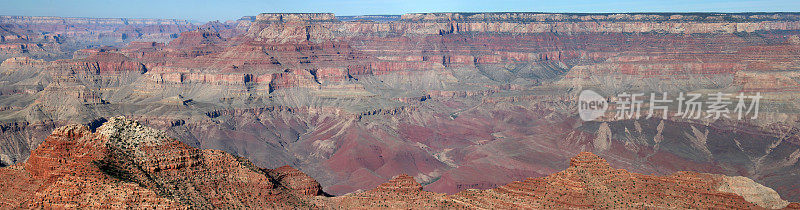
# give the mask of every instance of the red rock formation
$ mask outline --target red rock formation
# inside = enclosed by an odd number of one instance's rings
[[[275,169],[269,170],[270,176],[274,178],[280,185],[285,187],[298,194],[303,195],[312,196],[323,195],[322,188],[318,182],[311,177],[305,174],[298,170],[287,165]]]
[[[783,208],[792,209],[797,208],[797,203],[789,203],[780,199],[773,190],[762,191],[757,183],[743,191],[727,192],[731,177],[719,175],[688,172],[681,172],[670,176],[662,177],[630,173],[624,170],[611,168],[606,161],[591,153],[582,153],[570,160],[570,167],[563,171],[543,178],[530,178],[524,181],[514,182],[496,189],[486,190],[466,190],[454,195],[437,194],[421,191],[420,186],[408,175],[400,175],[370,191],[331,199],[335,204],[350,207],[385,208],[410,208],[429,207],[444,208],[495,209],[528,208],[535,209],[550,208],[565,209],[626,208],[708,208],[735,209]]]
[[[314,179],[294,168],[285,166],[270,170],[255,167],[248,161],[217,150],[199,150],[165,136],[162,132],[144,126],[121,117],[110,118],[93,133],[87,126],[73,125],[58,128],[31,155],[30,159],[23,164],[0,169],[0,178],[7,181],[0,182],[0,207],[7,208],[234,208],[257,207],[280,208],[523,208],[722,208],[727,209],[782,208],[797,209],[798,204],[785,202],[771,189],[762,186],[746,178],[690,172],[682,172],[663,177],[638,174],[612,168],[605,160],[591,153],[581,153],[570,160],[570,168],[546,177],[529,179],[489,190],[468,190],[452,195],[441,194],[423,191],[421,185],[410,176],[401,174],[371,190],[339,197],[322,197],[321,187]]]
[[[319,184],[298,171],[288,168],[277,169],[272,172],[280,176],[277,181],[265,171],[254,166],[248,161],[230,155],[220,151],[195,149],[165,136],[160,132],[123,118],[112,118],[94,133],[84,126],[74,125],[59,128],[34,152],[26,163],[8,168],[0,169],[0,177],[10,181],[1,182],[0,205],[6,208],[184,208],[284,207],[299,207],[304,205],[296,195],[320,195]],[[285,189],[272,183],[286,184]],[[308,186],[317,186],[315,191]]]
[[[213,45],[224,41],[220,34],[212,31],[208,29],[199,29],[191,31],[184,32],[177,38],[171,41],[168,46],[171,48],[181,49],[182,48],[201,48],[209,45]]]
[[[422,191],[422,186],[418,183],[412,177],[405,174],[401,174],[396,176],[387,182],[382,184],[377,187],[374,191],[392,192],[399,193],[410,193]]]
[[[515,182],[491,191],[477,192],[473,191],[463,192],[454,197],[478,201],[478,206],[493,207],[497,208],[503,205],[485,198],[496,193],[503,196],[516,197],[521,200],[532,200],[525,205],[531,205],[537,208],[642,208],[646,207],[687,208],[756,208],[754,204],[747,202],[742,196],[723,192],[720,189],[724,176],[687,172],[679,173],[666,177],[660,177],[630,173],[626,171],[611,168],[606,161],[591,153],[582,153],[570,160],[570,167],[564,171],[543,178],[529,179],[522,182]],[[763,204],[770,208],[775,207],[782,208],[789,204],[777,197],[776,203]]]
[[[113,75],[131,72],[140,74],[146,72],[145,66],[138,62],[132,60],[122,54],[109,52],[98,52],[83,59],[70,63],[71,68],[91,71],[101,75],[107,74],[111,74]]]

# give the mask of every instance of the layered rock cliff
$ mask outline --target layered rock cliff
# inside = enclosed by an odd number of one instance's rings
[[[169,42],[131,42],[126,45],[76,51],[69,59],[55,60],[20,57],[6,60],[0,67],[0,165],[23,163],[54,128],[75,123],[96,127],[113,116],[124,115],[165,131],[188,145],[206,149],[216,149],[247,158],[262,169],[289,165],[315,178],[325,192],[337,195],[370,189],[399,174],[414,176],[424,189],[437,193],[455,193],[463,190],[497,188],[515,180],[551,174],[569,166],[563,160],[582,151],[591,151],[608,159],[609,163],[636,173],[666,175],[684,170],[746,177],[777,191],[784,200],[800,201],[800,141],[797,110],[798,34],[796,13],[712,14],[563,14],[499,13],[477,14],[450,13],[444,14],[410,14],[392,21],[343,21],[329,14],[266,14],[204,25],[201,30],[182,32]],[[586,123],[577,116],[577,96],[581,89],[593,89],[608,97],[624,92],[663,93],[753,93],[758,90],[764,97],[758,119],[730,120],[663,118],[615,120],[613,108],[600,120]],[[289,184],[296,190],[313,193],[317,187],[305,181]]]
[[[75,18],[53,17],[15,16],[0,16],[0,61],[10,57],[21,56],[49,59],[66,58],[71,57],[74,51],[87,48],[92,48],[110,45],[119,45],[133,41],[150,41],[165,42],[175,38],[182,32],[193,30],[197,27],[188,21],[182,20],[158,19],[101,18]]]

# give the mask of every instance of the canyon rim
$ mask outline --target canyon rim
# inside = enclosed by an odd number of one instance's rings
[[[0,15],[0,208],[537,208],[739,208],[800,209],[800,68],[800,12],[573,13],[513,12],[449,12],[388,15],[339,16],[332,13],[262,13],[227,21],[200,22],[176,19],[33,16]]]

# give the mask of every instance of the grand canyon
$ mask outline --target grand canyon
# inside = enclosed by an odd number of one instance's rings
[[[800,64],[800,13],[551,13],[499,12],[495,13],[411,13],[400,15],[336,16],[331,13],[264,13],[229,21],[196,22],[166,19],[0,16],[0,208],[536,208],[671,208],[800,209]],[[590,89],[610,98],[623,93],[725,93],[763,96],[757,118],[685,118],[660,116],[618,119],[614,107],[593,121],[579,118],[579,94]]]

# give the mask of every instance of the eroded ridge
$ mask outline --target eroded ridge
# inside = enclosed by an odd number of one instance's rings
[[[799,209],[800,204],[788,202],[780,198],[776,192],[747,178],[692,172],[679,172],[669,176],[645,175],[612,168],[606,160],[590,152],[583,152],[572,158],[567,169],[545,177],[516,181],[495,189],[483,190],[467,190],[451,195],[424,191],[422,185],[409,175],[401,174],[371,190],[335,197],[327,197],[319,183],[311,177],[289,166],[272,169],[257,168],[250,161],[216,150],[200,150],[170,138],[164,133],[123,117],[113,117],[93,132],[87,126],[71,125],[58,128],[33,152],[28,162],[0,169],[0,178],[7,181],[0,182],[0,208],[286,208],[466,208],[571,208],[584,209],[607,208],[656,208],[741,209],[780,208]]]
[[[256,167],[248,161],[217,150],[199,150],[167,137],[164,133],[123,117],[116,117],[110,119],[93,134],[87,126],[73,125],[58,128],[33,153],[26,163],[2,169],[0,175],[6,181],[0,184],[3,191],[0,206],[7,208],[225,208],[294,208],[311,207],[301,197],[322,193],[303,186],[320,186],[312,179],[296,179],[297,175],[280,176],[275,180],[270,174],[270,170]],[[276,174],[284,174],[293,170],[284,168],[272,171]]]

